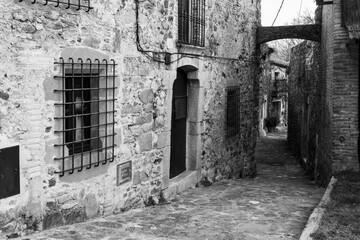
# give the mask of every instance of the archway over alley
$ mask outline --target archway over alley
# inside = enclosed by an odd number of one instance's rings
[[[274,153],[280,149],[268,149],[268,157],[264,159],[259,156],[258,152],[267,150],[259,150],[264,141],[279,141],[272,147],[278,147],[282,144],[289,145],[289,140],[287,142],[289,109],[289,87],[290,85],[288,76],[290,72],[290,64],[289,59],[282,59],[275,55],[275,48],[267,47],[265,58],[262,52],[264,64],[261,66],[269,68],[267,72],[262,71],[263,76],[260,77],[260,84],[263,84],[260,91],[260,109],[259,113],[260,117],[260,138],[258,139],[255,158],[258,166],[258,174],[263,175],[262,166],[275,164],[283,167],[286,162],[279,162],[279,158]],[[313,42],[321,42],[321,24],[308,24],[306,25],[275,26],[269,27],[259,27],[257,31],[257,44],[259,49],[266,49],[260,45],[275,40],[292,39],[309,40]],[[291,129],[289,132],[300,131],[303,136],[308,136],[309,128],[309,124],[305,125],[300,129]],[[293,157],[289,157],[286,164],[298,164],[300,169],[303,162]],[[299,117],[303,120],[309,119],[309,109],[302,109],[304,115]],[[274,120],[270,125],[277,125],[277,133],[272,133],[270,128],[267,123]],[[295,108],[305,108],[303,101],[295,104],[299,104]],[[303,146],[307,146],[307,139],[304,140]],[[299,156],[293,151],[293,155],[297,157]],[[290,155],[289,146],[286,150]],[[266,136],[265,130],[270,133]],[[294,123],[289,127],[294,128]],[[277,57],[272,58],[272,54]],[[308,151],[304,148],[303,152]],[[294,117],[292,113],[290,117]],[[292,100],[292,105],[295,103]],[[276,128],[273,126],[273,131]]]
[[[299,25],[281,26],[263,27],[259,27],[257,31],[257,44],[260,44],[275,40],[290,38],[295,38],[320,42],[321,38],[321,25],[317,24],[311,24],[309,25]]]

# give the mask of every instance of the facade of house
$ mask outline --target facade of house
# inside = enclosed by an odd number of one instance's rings
[[[286,124],[287,120],[287,115],[288,101],[287,97],[288,85],[288,77],[287,70],[289,63],[280,60],[277,56],[275,49],[264,45],[262,48],[262,55],[261,66],[262,72],[260,76],[260,92],[259,115],[259,129],[260,135],[265,135],[267,130],[266,123],[265,119],[270,118],[275,118],[279,120],[279,123]]]
[[[120,212],[130,208],[157,203],[170,198],[201,181],[213,182],[225,178],[235,178],[255,175],[254,149],[258,127],[256,85],[256,28],[260,23],[260,0],[237,1],[173,0],[150,1],[126,0],[36,1],[20,0],[0,2],[1,45],[0,50],[0,176],[0,229],[2,233],[13,233],[44,229]]]
[[[300,158],[305,160],[308,171],[319,183],[326,184],[334,173],[346,170],[352,170],[359,171],[359,64],[359,11],[360,7],[358,1],[335,0],[330,2],[324,1],[317,1],[319,6],[317,10],[317,21],[322,27],[321,43],[303,43],[293,49],[293,56],[290,64],[289,89],[289,130],[293,125],[294,131],[289,134],[289,140]]]

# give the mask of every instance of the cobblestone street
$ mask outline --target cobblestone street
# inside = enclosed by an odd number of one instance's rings
[[[21,239],[41,239],[45,240],[58,239],[114,240],[119,239],[129,240],[142,239],[177,239],[246,240],[265,239],[269,240],[288,239],[298,239],[312,211],[319,202],[325,190],[317,186],[303,175],[303,170],[286,149],[286,135],[270,135],[258,141],[256,153],[258,176],[254,179],[225,180],[218,182],[211,186],[189,189],[168,204],[131,210],[121,214],[93,220],[85,223],[81,223],[49,230],[34,235],[22,237]]]

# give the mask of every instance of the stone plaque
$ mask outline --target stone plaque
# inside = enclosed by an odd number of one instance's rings
[[[131,181],[132,177],[132,165],[131,161],[129,161],[118,165],[117,168],[117,186],[121,185],[127,182]]]

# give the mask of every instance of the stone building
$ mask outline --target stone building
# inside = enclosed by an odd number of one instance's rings
[[[267,118],[277,118],[282,123],[287,123],[287,108],[288,102],[287,95],[288,77],[287,70],[290,63],[280,60],[276,53],[276,49],[269,47],[265,44],[262,48],[261,69],[262,71],[259,78],[260,85],[260,89],[259,96],[260,94],[259,113],[259,129],[260,135],[266,134],[265,132],[266,126],[265,122]]]
[[[306,159],[306,165],[309,172],[319,183],[326,184],[334,173],[345,170],[352,170],[359,171],[359,64],[359,57],[360,9],[359,2],[351,0],[347,1],[342,0],[326,1],[318,0],[317,21],[322,27],[321,34],[321,43],[303,43],[293,49],[293,54],[290,66],[289,87],[289,140],[300,159]],[[290,130],[293,126],[292,133]]]
[[[236,178],[255,175],[254,148],[258,129],[256,83],[256,29],[260,22],[260,0],[237,1],[173,0],[148,1],[128,0],[72,0],[68,1],[46,0],[17,0],[0,2],[0,45],[0,176],[0,229],[2,233],[16,233],[53,227],[120,212],[130,208],[153,204],[172,197],[201,180],[211,182],[226,178]]]

